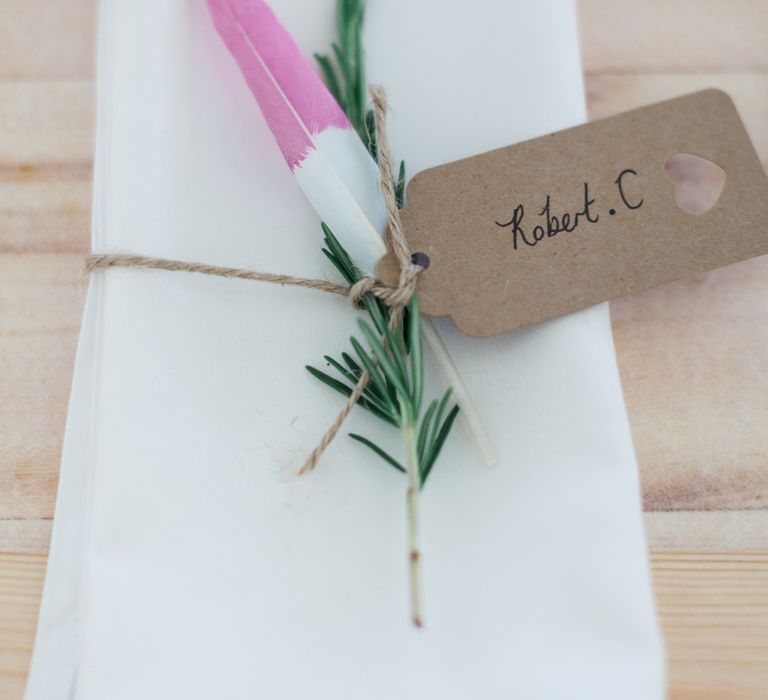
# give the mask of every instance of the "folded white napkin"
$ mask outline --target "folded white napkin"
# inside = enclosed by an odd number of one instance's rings
[[[663,663],[641,527],[637,477],[605,305],[486,341],[463,337],[447,323],[439,324],[500,457],[496,468],[484,468],[463,425],[458,424],[423,493],[422,516],[426,629],[417,632],[408,622],[403,478],[343,434],[333,443],[314,474],[298,479],[295,471],[342,403],[302,369],[344,349],[356,319],[345,301],[318,292],[178,273],[118,269],[94,275],[89,292],[73,389],[49,567],[27,700],[332,698],[336,700],[510,698],[657,699],[663,697]],[[319,221],[297,188],[236,66],[213,29],[203,0],[104,0],[101,12],[93,243],[95,251],[126,251],[314,277],[323,272]],[[396,156],[406,158],[409,172],[578,123],[584,112],[574,12],[570,2],[371,0],[366,18],[369,77],[386,85],[394,112],[390,132]],[[279,0],[274,9],[307,52],[327,49],[333,37],[333,1]],[[347,427],[398,449],[398,433],[355,410]]]

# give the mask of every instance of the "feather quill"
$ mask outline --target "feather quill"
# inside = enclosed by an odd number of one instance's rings
[[[292,37],[264,0],[207,0],[215,26],[237,63],[245,80],[253,93],[289,167],[308,200],[364,273],[373,276],[379,261],[386,252],[383,236],[387,223],[386,211],[380,194],[378,168],[346,115],[309,63]],[[495,457],[470,397],[437,331],[428,319],[422,319],[425,338],[448,381],[462,410],[462,414],[488,465],[495,463]]]

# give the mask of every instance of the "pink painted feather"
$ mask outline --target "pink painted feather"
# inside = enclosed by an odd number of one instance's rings
[[[242,73],[258,102],[287,162],[292,169],[301,162],[312,145],[311,137],[331,127],[352,130],[352,125],[336,101],[315,73],[295,42],[268,5],[260,0],[209,0],[209,5],[216,27],[239,65]]]
[[[292,38],[263,0],[207,0],[216,27],[237,63],[283,153],[284,157],[308,199],[364,273],[373,275],[378,261],[386,251],[382,236],[387,219],[379,188],[378,171],[373,160],[345,115]],[[493,464],[495,459],[469,395],[440,338],[431,323],[426,318],[423,325],[425,336],[454,391],[465,418],[488,463]]]
[[[237,63],[246,82],[259,104],[266,121],[299,185],[318,213],[365,272],[370,273],[385,251],[382,234],[386,224],[386,215],[378,187],[378,173],[374,162],[344,113],[285,28],[264,0],[207,0],[214,24]]]

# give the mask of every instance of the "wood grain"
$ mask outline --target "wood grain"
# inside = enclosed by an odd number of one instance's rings
[[[758,508],[741,510],[705,510],[686,511],[677,509],[665,511],[646,511],[643,515],[647,540],[652,547],[658,551],[671,550],[683,550],[692,551],[710,549],[734,550],[743,549],[768,550],[768,509]]]
[[[768,23],[768,3],[764,0],[584,0],[578,0],[583,62],[587,72],[641,72],[652,73],[768,70],[768,43],[765,36]]]
[[[612,304],[614,336],[640,468],[652,565],[662,625],[668,646],[670,693],[674,700],[768,698],[768,468],[768,257],[655,289]],[[53,511],[63,430],[84,289],[80,262],[88,248],[93,126],[93,59],[95,0],[46,3],[39,0],[0,0],[0,13],[13,20],[0,24],[0,551],[0,604],[0,699],[21,699],[33,638]],[[733,96],[764,164],[768,164],[768,0],[578,0],[590,117],[596,118],[706,87],[721,87]]]
[[[658,608],[669,659],[668,669],[671,700],[752,700],[768,697],[766,682],[766,662],[768,655],[768,551],[704,551],[700,552],[672,551],[650,554]]]
[[[91,81],[65,82],[0,83],[0,222],[0,254],[25,253],[83,253],[88,250],[93,136],[93,87]],[[0,295],[8,289],[9,281],[0,277]]]
[[[33,647],[35,626],[45,571],[46,555],[41,553],[33,554],[0,554],[0,697],[4,700],[16,700],[22,697],[27,672]]]
[[[768,281],[768,257],[764,256],[666,285],[618,301],[611,306],[615,340],[626,401],[641,472],[645,510],[715,510],[765,508],[768,503],[768,471],[766,467],[768,412]]]
[[[0,24],[0,80],[37,80],[91,78],[94,70],[94,48],[96,9],[96,0],[67,0],[63,2],[48,2],[24,0],[3,0],[0,4],[3,20]]]
[[[70,381],[82,308],[84,285],[81,254],[0,254],[0,364],[6,372],[0,387],[0,443],[3,447],[0,457],[0,517],[3,521],[52,517]]]
[[[695,553],[683,551],[651,552],[651,563],[659,613],[670,661],[669,671],[672,700],[754,700],[767,697],[765,685],[765,664],[768,654],[768,552],[703,550]],[[21,697],[24,679],[32,652],[34,623],[44,575],[45,554],[0,554],[0,697],[9,700]]]
[[[0,165],[17,169],[32,166],[62,166],[70,167],[90,163],[92,158],[93,136],[93,89],[91,81],[57,81],[53,82],[18,82],[0,83],[0,122],[3,126],[0,141]]]
[[[732,97],[764,166],[768,166],[768,72],[714,73],[623,74],[617,73],[590,73],[585,75],[585,84],[588,100],[590,118],[595,119],[699,90],[714,88],[722,89]]]
[[[644,506],[647,511],[763,509],[768,505],[768,402],[764,398],[768,393],[768,303],[768,257],[763,257],[666,285],[612,302],[611,311],[617,354],[641,472]],[[590,117],[598,118],[688,92],[714,86],[732,95],[763,163],[768,165],[768,73],[587,74],[586,80]],[[743,532],[745,540],[754,538],[753,532]]]

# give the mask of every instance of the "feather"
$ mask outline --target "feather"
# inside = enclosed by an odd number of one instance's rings
[[[261,0],[207,0],[215,26],[236,61],[300,187],[321,218],[330,228],[364,273],[371,274],[386,251],[383,234],[386,224],[386,212],[378,188],[378,173],[376,165],[347,117],[269,6]]]
[[[264,0],[207,0],[216,28],[232,54],[257,101],[287,163],[312,206],[338,239],[364,274],[374,276],[377,264],[386,251],[383,235],[387,222],[386,210],[379,189],[378,168],[344,112],[315,72],[293,39]],[[423,319],[423,332],[462,409],[462,414],[487,463],[494,464],[495,458],[471,398],[440,337],[429,319]]]

